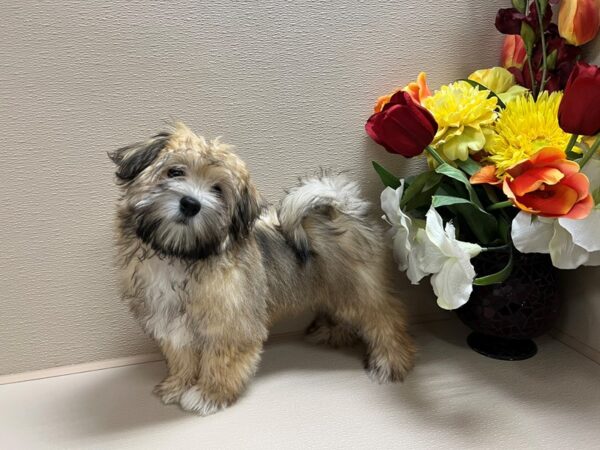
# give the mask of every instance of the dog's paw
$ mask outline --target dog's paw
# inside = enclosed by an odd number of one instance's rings
[[[354,346],[358,341],[358,337],[356,333],[351,327],[341,323],[334,323],[328,316],[320,315],[311,324],[307,329],[305,338],[308,342],[319,345],[327,345],[336,348]]]
[[[159,397],[161,401],[165,404],[170,404],[177,403],[182,395],[186,390],[189,386],[184,383],[180,378],[170,376],[165,378],[162,382],[155,386],[152,393]]]
[[[197,386],[193,386],[185,391],[181,396],[179,403],[183,410],[203,416],[207,416],[215,413],[225,408],[228,404],[227,402],[221,401],[211,398],[204,393]]]
[[[386,358],[376,357],[369,355],[366,360],[365,367],[368,374],[371,379],[381,384],[389,383],[402,382],[413,367],[414,366],[412,358],[404,360],[400,359],[395,360]]]

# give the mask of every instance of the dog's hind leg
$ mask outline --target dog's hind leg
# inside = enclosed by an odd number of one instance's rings
[[[359,301],[360,305],[350,302],[346,306],[337,308],[335,312],[335,318],[343,322],[351,324],[357,329],[357,333],[367,345],[367,354],[365,365],[370,377],[381,383],[402,381],[406,375],[413,367],[416,350],[412,338],[408,332],[402,305],[391,295],[376,293],[378,294],[362,297],[365,301]]]
[[[258,342],[237,343],[213,342],[205,346],[202,350],[199,375],[194,385],[188,388],[181,397],[180,402],[182,409],[204,416],[212,414],[234,403],[243,391],[248,381],[256,371],[263,345],[262,341]]]

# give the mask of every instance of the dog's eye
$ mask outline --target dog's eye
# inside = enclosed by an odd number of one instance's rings
[[[185,173],[183,169],[177,168],[170,168],[167,173],[167,176],[170,178],[180,177],[185,175]]]
[[[211,189],[214,193],[219,194],[223,193],[222,192],[222,188],[218,185],[213,185]]]

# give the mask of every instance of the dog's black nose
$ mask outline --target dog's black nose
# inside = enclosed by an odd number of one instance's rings
[[[199,201],[192,197],[188,196],[183,196],[180,201],[180,210],[183,215],[187,217],[192,217],[196,215],[201,209],[201,205]]]

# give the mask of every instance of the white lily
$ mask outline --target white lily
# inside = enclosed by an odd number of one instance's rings
[[[523,253],[541,253],[550,254],[554,266],[560,269],[574,269],[582,265],[591,266],[600,265],[600,239],[597,234],[600,229],[600,205],[597,205],[585,219],[545,218],[531,215],[522,211],[518,213],[513,221],[511,235],[516,249]],[[587,175],[590,181],[590,191],[594,192],[600,189],[600,159],[591,159],[582,171]]]
[[[382,218],[386,219],[392,226],[391,232],[393,241],[393,251],[395,259],[398,265],[398,269],[402,271],[407,271],[407,276],[413,284],[417,284],[428,273],[421,270],[415,260],[415,241],[419,228],[411,218],[400,209],[400,202],[403,194],[404,186],[404,180],[402,179],[399,187],[395,190],[388,186],[381,194],[381,207],[385,214]]]
[[[447,223],[445,229],[441,216],[432,206],[426,214],[426,226],[424,231],[420,229],[417,240],[420,244],[415,251],[419,266],[425,271],[432,274],[431,282],[438,304],[441,308],[450,310],[458,308],[467,302],[473,289],[473,281],[476,274],[470,259],[478,255],[483,250],[479,245],[457,240],[455,228],[452,223]]]
[[[454,226],[449,222],[444,229],[443,220],[433,206],[426,215],[425,227],[419,226],[418,222],[403,212],[400,207],[405,182],[401,179],[401,186],[395,190],[388,187],[381,193],[381,206],[385,214],[384,218],[392,225],[393,246],[394,254],[399,270],[406,271],[408,277],[413,284],[418,284],[423,277],[432,274],[431,282],[439,307],[446,309],[455,309],[467,302],[472,291],[475,271],[469,259],[481,253],[482,249],[479,245],[457,240]]]
[[[560,269],[574,269],[582,265],[591,266],[600,265],[600,240],[597,235],[600,228],[600,210],[596,207],[586,218],[577,220],[560,218],[552,219],[537,217],[523,211],[519,212],[513,221],[511,235],[516,249],[523,253],[539,253],[550,254],[553,265]]]

